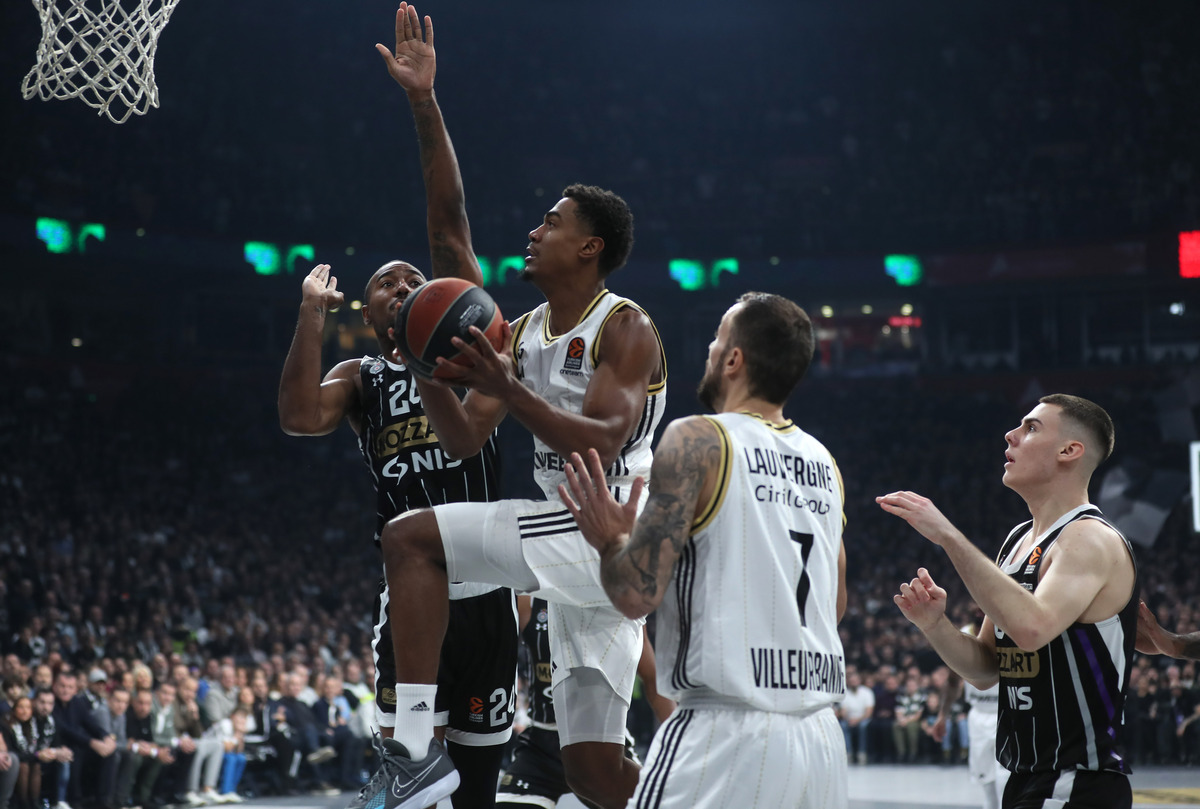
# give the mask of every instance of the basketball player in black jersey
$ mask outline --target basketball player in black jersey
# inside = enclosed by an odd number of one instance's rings
[[[922,567],[910,583],[902,584],[894,600],[951,668],[981,690],[1000,682],[997,740],[997,760],[1012,773],[1004,792],[1003,807],[1082,806],[1129,807],[1132,801],[1124,743],[1123,712],[1134,649],[1138,604],[1138,576],[1130,544],[1088,500],[1088,485],[1095,468],[1111,454],[1114,436],[1111,419],[1103,409],[1088,400],[1062,393],[1043,397],[1017,428],[1007,433],[1003,482],[1023,498],[1034,518],[1011,531],[995,562],[986,557],[925,498],[910,492],[897,492],[876,498],[883,510],[900,517],[945,551],[986,618],[977,637],[962,633],[946,617],[946,594]]]
[[[529,596],[517,596],[520,633],[530,656],[527,674],[529,724],[517,738],[511,764],[501,778],[496,802],[505,806],[526,806],[552,809],[561,797],[571,792],[564,773],[551,688],[552,678],[547,601]],[[665,721],[676,707],[674,701],[658,694],[656,680],[656,661],[648,637],[644,635],[643,653],[638,665],[638,675],[643,684],[643,691],[659,722]],[[631,735],[627,735],[626,756],[638,762]]]
[[[321,378],[321,341],[326,315],[344,302],[328,264],[318,265],[302,282],[302,302],[295,336],[283,369],[279,397],[280,426],[292,435],[326,435],[345,418],[354,430],[378,492],[376,545],[387,521],[410,510],[450,502],[498,500],[499,496],[494,433],[476,455],[452,460],[429,424],[422,396],[410,371],[394,359],[395,345],[388,329],[400,304],[426,280],[418,269],[404,261],[392,261],[377,269],[366,286],[362,316],[377,338],[380,354],[341,362]],[[444,730],[449,755],[463,781],[451,800],[456,808],[492,807],[504,748],[511,735],[518,639],[512,591],[488,585],[452,584],[448,627],[439,664],[436,704],[426,707],[435,725]],[[459,207],[428,208],[428,225],[433,277],[460,277],[482,286],[482,275],[476,262],[463,260],[456,240],[466,239],[466,255],[471,255],[469,229],[455,219]],[[391,744],[396,722],[395,667],[386,583],[382,578],[374,610],[376,621],[374,640],[376,710],[384,745]],[[461,199],[463,185],[446,129],[421,125],[429,111],[415,109],[422,168],[444,174]],[[382,767],[350,806],[364,805],[375,781],[395,775]]]

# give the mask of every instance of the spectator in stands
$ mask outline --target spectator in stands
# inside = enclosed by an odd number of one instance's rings
[[[110,758],[115,753],[115,743],[97,722],[88,699],[78,692],[78,679],[75,673],[63,669],[55,678],[53,688],[55,699],[53,715],[58,731],[72,752],[74,765],[70,768],[66,801],[80,805],[86,789],[89,794],[94,790],[99,761]]]
[[[237,701],[237,673],[234,665],[226,664],[219,668],[217,682],[211,683],[204,700],[206,722],[210,725],[228,717],[236,707]]]
[[[872,689],[864,684],[860,673],[855,670],[847,672],[846,696],[839,707],[839,719],[845,738],[847,754],[851,763],[866,764],[868,755],[867,747],[869,727],[875,699]]]
[[[874,707],[872,711],[868,733],[869,740],[870,760],[877,763],[894,762],[896,758],[896,749],[893,734],[897,702],[899,695],[899,679],[886,665],[877,677],[873,690],[875,699]]]
[[[312,790],[319,794],[339,794],[338,790],[330,784],[326,763],[336,756],[336,751],[331,747],[322,743],[316,719],[310,707],[300,700],[299,696],[306,687],[306,675],[299,670],[282,676],[281,681],[284,691],[278,703],[285,721],[276,724],[287,736],[296,751],[311,768],[315,783]],[[294,767],[290,774],[294,777],[298,777],[298,772]]]
[[[9,744],[9,752],[15,752],[17,759],[17,778],[14,790],[11,794],[17,809],[25,809],[32,806],[40,799],[41,789],[41,763],[37,754],[37,732],[34,721],[33,702],[28,696],[22,695],[14,699],[12,711],[1,722],[11,730],[11,738],[5,736]]]
[[[70,809],[67,798],[71,771],[75,756],[71,748],[67,745],[55,719],[56,698],[53,692],[47,689],[39,689],[33,697],[34,715],[34,725],[36,736],[35,749],[38,760],[41,764],[39,780],[44,785],[48,780],[54,784],[53,793],[55,797],[54,809]],[[37,796],[44,794],[44,787],[38,787]]]
[[[905,681],[904,691],[897,698],[895,722],[893,728],[894,742],[897,754],[897,760],[904,763],[913,763],[920,759],[921,721],[925,698],[920,689],[920,679],[910,676]]]
[[[11,799],[16,789],[20,775],[21,769],[17,736],[11,723],[4,717],[0,717],[0,809],[9,809]]]
[[[164,762],[164,767],[158,778],[157,790],[172,798],[182,794],[196,748],[196,738],[179,725],[177,691],[173,683],[163,680],[154,692],[154,727],[153,738],[156,744],[170,752],[171,762]],[[191,727],[196,727],[198,723],[192,722]]]
[[[142,689],[132,696],[132,709],[127,720],[127,731],[130,752],[134,755],[127,787],[133,803],[147,809],[155,809],[160,805],[152,798],[162,767],[175,761],[170,748],[159,745],[155,740],[155,709],[153,692]]]
[[[130,695],[124,688],[115,688],[106,701],[94,710],[94,716],[98,725],[113,742],[114,750],[110,756],[100,759],[96,794],[103,809],[118,809],[125,806],[129,798],[127,782],[132,772],[134,762],[133,755],[129,748],[126,713],[129,705]]]
[[[97,667],[91,669],[87,676],[87,687],[83,692],[83,696],[87,699],[92,710],[95,711],[106,703],[108,680],[107,674],[103,668]]]
[[[322,746],[330,746],[336,751],[339,776],[337,785],[346,790],[356,790],[362,786],[361,775],[364,763],[365,741],[352,730],[353,712],[345,694],[341,678],[330,674],[322,683],[322,696],[312,705]]]

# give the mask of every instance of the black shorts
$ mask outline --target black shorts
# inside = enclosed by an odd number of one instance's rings
[[[515,705],[518,634],[512,590],[500,588],[483,595],[449,602],[449,623],[441,654],[437,683],[438,688],[435,706],[435,725],[446,727],[446,740],[470,746],[486,746],[506,743],[510,737]],[[375,683],[377,718],[381,726],[394,727],[396,700],[394,688],[396,680],[386,585],[382,579],[375,603],[376,622],[373,644],[376,674]]]
[[[559,737],[556,731],[533,727],[528,727],[517,737],[511,763],[501,778],[497,794],[497,803],[524,803],[519,799],[526,796],[537,796],[555,802],[562,796],[571,792],[565,780],[560,750]]]
[[[1072,770],[1060,772],[1036,773],[1012,773],[1007,781],[1002,800],[1002,809],[1041,809],[1045,807],[1062,807],[1066,809],[1128,809],[1132,804],[1132,792],[1128,777],[1123,774],[1109,771]]]
[[[510,765],[501,777],[496,799],[497,803],[525,804],[543,806],[548,801],[554,803],[571,791],[566,782],[561,756],[560,739],[556,731],[530,726],[517,737]],[[632,735],[626,732],[625,755],[630,761],[641,764],[636,752]],[[522,799],[531,796],[543,799],[528,801]]]

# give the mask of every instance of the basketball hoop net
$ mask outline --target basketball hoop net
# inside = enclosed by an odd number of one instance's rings
[[[32,0],[41,20],[42,38],[37,51],[37,63],[22,81],[22,95],[29,100],[36,94],[43,100],[79,98],[115,123],[124,123],[132,113],[145,114],[151,106],[160,106],[153,71],[157,40],[179,0]]]

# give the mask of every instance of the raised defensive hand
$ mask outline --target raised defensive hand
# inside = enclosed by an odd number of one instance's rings
[[[912,492],[902,491],[877,497],[876,501],[886,512],[902,518],[921,534],[939,546],[944,545],[947,540],[959,533],[953,525],[933,504],[929,499]]]
[[[918,576],[909,582],[900,584],[900,592],[892,598],[906,618],[924,632],[932,628],[945,613],[947,592],[934,582],[927,569],[922,567],[918,569]]]
[[[344,294],[337,290],[337,280],[335,276],[331,276],[331,267],[327,264],[319,264],[302,280],[302,298],[304,303],[320,306],[329,312],[336,311],[344,301]]]
[[[608,488],[598,452],[594,448],[589,450],[586,466],[579,453],[572,453],[565,470],[568,483],[559,485],[558,489],[560,497],[576,521],[578,528],[590,544],[603,554],[613,546],[622,546],[627,543],[636,523],[638,506],[644,482],[640,476],[635,480],[628,501],[623,505],[617,502]]]
[[[1158,642],[1163,636],[1163,631],[1156,618],[1144,601],[1139,601],[1137,629],[1135,647],[1138,652],[1145,654],[1164,654],[1164,649]]]
[[[385,61],[389,73],[406,92],[432,91],[436,69],[436,59],[434,47],[434,34],[431,16],[425,16],[423,32],[415,7],[403,1],[396,14],[395,32],[396,43],[394,53],[378,42],[375,47]]]

